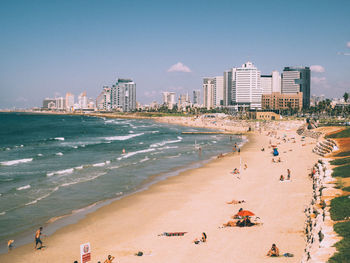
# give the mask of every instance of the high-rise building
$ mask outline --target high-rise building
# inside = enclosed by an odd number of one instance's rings
[[[175,99],[175,94],[176,96],[175,92],[162,92],[163,101],[163,105],[167,106],[169,110],[170,109],[173,109],[174,105],[176,104]]]
[[[193,93],[193,102],[194,106],[199,106],[200,104],[200,90],[194,90]]]
[[[111,91],[111,108],[114,110],[119,110],[124,112],[128,112],[136,109],[136,84],[130,79],[118,79],[118,80],[115,85],[112,86]]]
[[[224,77],[222,76],[218,76],[214,78],[214,88],[213,92],[214,92],[213,96],[214,98],[213,105],[214,107],[218,107],[224,105]]]
[[[67,111],[73,111],[74,103],[74,96],[73,94],[68,92],[67,94],[66,92],[66,97],[65,99],[66,103],[65,107]]]
[[[272,71],[272,92],[277,92],[281,93],[281,76],[279,72],[277,71]]]
[[[87,109],[88,107],[88,99],[86,95],[86,92],[85,91],[81,93],[78,97],[78,108],[81,109]]]
[[[234,105],[253,108],[253,109],[257,109],[261,108],[261,100],[262,92],[260,76],[260,71],[250,62],[248,62],[244,64],[243,63],[242,67],[236,69],[235,76],[232,76],[233,86],[232,92],[233,102]]]
[[[188,106],[190,106],[190,101],[188,93],[186,94],[180,94],[178,100],[178,107],[183,109],[187,107]]]
[[[303,108],[309,108],[310,106],[310,68],[308,67],[285,67],[282,74],[282,93],[286,94],[302,92],[303,94]]]
[[[205,77],[207,78],[203,78],[203,97],[204,107],[207,107],[205,108],[210,109],[214,107],[214,94],[215,82],[215,78],[209,77]]]
[[[261,75],[261,82],[262,94],[271,94],[272,92],[272,75]]]
[[[236,98],[233,98],[233,94],[235,93],[235,80],[236,68],[232,68],[224,72],[223,79],[223,104],[224,106],[233,105],[233,100]]]
[[[111,88],[107,86],[103,86],[103,90],[102,91],[99,95],[96,100],[96,106],[97,110],[110,111],[111,109]]]
[[[60,110],[61,111],[66,109],[66,102],[65,98],[61,97],[57,97],[55,100],[56,100],[56,110]]]

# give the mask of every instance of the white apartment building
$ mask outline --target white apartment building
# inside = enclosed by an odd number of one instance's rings
[[[205,108],[210,109],[214,107],[214,94],[215,82],[215,78],[209,77],[205,77],[207,78],[203,78],[203,99],[204,107],[207,107]]]
[[[85,91],[81,93],[78,97],[78,103],[77,108],[80,109],[87,109],[88,107],[88,99],[86,95],[86,92]]]
[[[118,79],[117,83],[111,87],[111,106],[112,110],[117,110],[125,112],[128,112],[136,109],[136,84],[130,79]]]
[[[65,98],[61,97],[57,97],[59,98],[55,98],[56,102],[55,104],[56,108],[56,110],[65,110],[66,108],[66,102]]]
[[[67,94],[66,92],[66,101],[65,101],[66,103],[65,107],[67,111],[72,111],[74,106],[74,96],[73,94],[68,92]]]
[[[214,100],[213,105],[214,107],[218,107],[221,105],[223,105],[224,97],[224,77],[222,76],[218,76],[214,78],[214,91],[213,89],[214,95],[213,93]]]
[[[174,105],[176,104],[175,99],[175,94],[176,96],[175,92],[162,92],[163,101],[163,105],[166,105],[169,109],[173,109]]]
[[[235,76],[232,77],[234,83],[233,94],[233,100],[234,104],[238,105],[245,106],[255,109],[261,109],[261,103],[262,91],[261,84],[260,71],[250,62],[248,62],[244,64],[243,63],[242,67],[236,69]]]
[[[272,71],[272,92],[276,92],[281,93],[281,84],[282,86],[281,80],[281,76],[279,72],[277,71]]]
[[[262,94],[272,94],[272,75],[261,75],[261,82]]]
[[[97,110],[110,111],[111,109],[111,88],[107,86],[103,86],[103,90],[99,95],[96,100],[96,106]]]

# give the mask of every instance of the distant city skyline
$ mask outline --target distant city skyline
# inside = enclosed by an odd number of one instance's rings
[[[311,94],[339,97],[350,90],[350,20],[348,16],[350,8],[350,1],[297,1],[280,3],[279,1],[251,1],[247,2],[223,0],[215,1],[139,1],[135,0],[109,1],[64,1],[54,2],[38,0],[40,1],[2,1],[0,11],[0,83],[0,108],[25,107],[41,107],[43,98],[56,96],[64,97],[67,91],[77,95],[85,90],[90,97],[97,98],[104,86],[111,86],[120,78],[131,78],[137,83],[137,101],[143,103],[162,102],[162,92],[176,92],[176,94],[192,94],[194,90],[201,90],[204,76],[221,76],[225,70],[242,64],[249,60],[254,62],[263,75],[292,66],[309,66],[311,70]],[[204,14],[210,14],[209,20]]]

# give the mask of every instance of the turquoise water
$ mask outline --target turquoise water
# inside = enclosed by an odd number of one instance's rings
[[[148,120],[107,119],[94,117],[58,115],[35,115],[20,113],[0,113],[0,243],[29,231],[55,217],[62,216],[100,201],[124,196],[140,189],[146,184],[158,179],[157,175],[166,175],[204,161],[220,153],[229,152],[235,142],[241,142],[235,136],[231,142],[228,135],[190,135],[180,134],[184,131],[201,131],[202,129],[163,124]],[[200,156],[196,147],[203,148]]]

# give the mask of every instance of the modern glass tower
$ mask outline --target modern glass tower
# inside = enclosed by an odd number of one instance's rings
[[[310,68],[308,67],[285,67],[283,71],[282,78],[282,93],[286,93],[286,94],[302,92],[303,94],[303,108],[309,108],[310,106]]]

